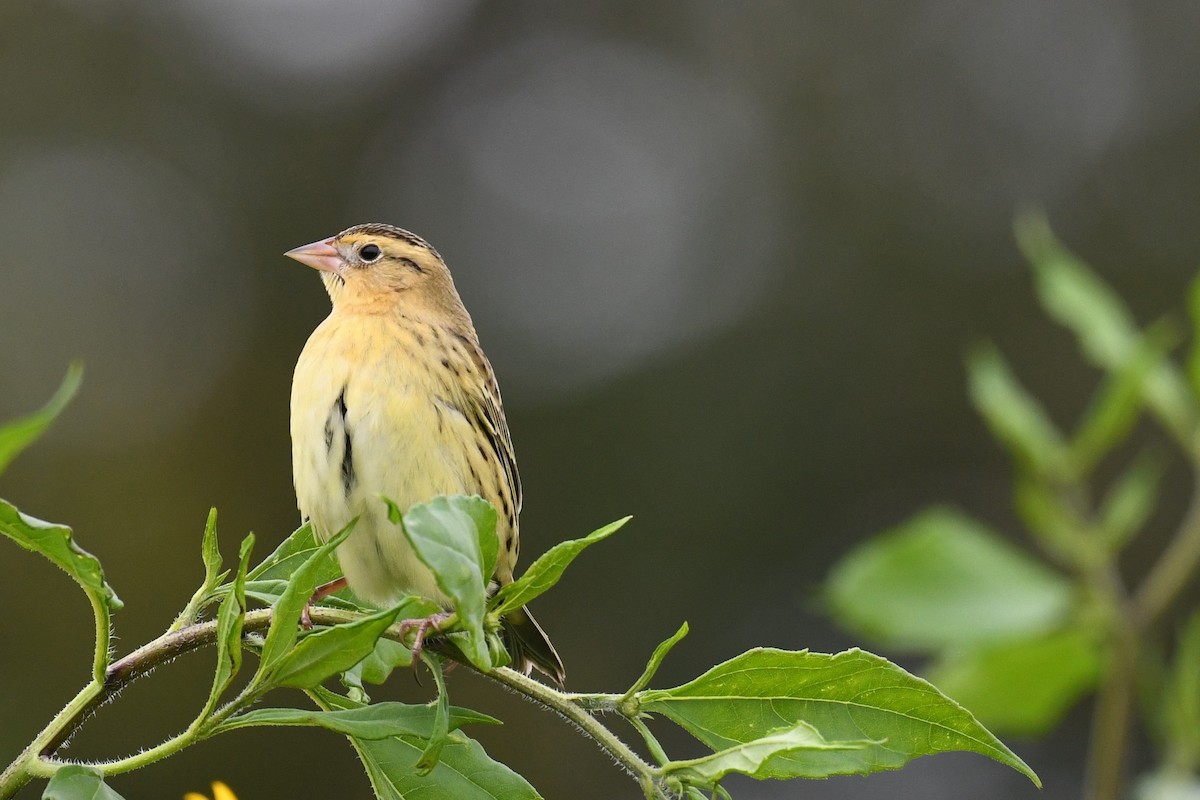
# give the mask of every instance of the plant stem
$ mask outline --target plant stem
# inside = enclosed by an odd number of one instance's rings
[[[1136,677],[1136,638],[1131,641],[1119,642],[1114,645],[1112,658],[1107,675],[1097,697],[1089,746],[1084,796],[1090,800],[1118,800],[1123,784]],[[1117,634],[1123,639],[1129,638],[1127,634]]]
[[[1126,600],[1114,566],[1099,570],[1091,570],[1085,580],[1109,606],[1114,623],[1108,672],[1098,694],[1088,754],[1085,796],[1091,800],[1117,800],[1123,782],[1129,730],[1131,726],[1137,677],[1137,659],[1142,637],[1170,606],[1200,565],[1200,482],[1194,488],[1190,505],[1173,539],[1160,556],[1136,592],[1132,602]]]
[[[74,730],[74,722],[85,715],[85,710],[92,707],[96,697],[100,696],[104,691],[104,686],[93,680],[83,688],[51,721],[25,749],[0,775],[0,798],[10,798],[34,777],[33,766],[42,750],[64,730]]]
[[[665,753],[661,745],[643,720],[635,714],[627,717],[628,720],[632,725],[642,736],[647,746],[654,758],[658,761],[660,766],[666,765],[670,760]]]
[[[131,683],[157,667],[170,661],[181,655],[212,643],[216,636],[217,625],[215,619],[167,632],[156,639],[140,647],[109,666],[99,692],[71,718],[64,721],[39,751],[41,756],[50,757],[94,711]],[[254,632],[268,628],[272,609],[259,609],[245,614],[243,632]]]
[[[620,712],[620,705],[623,695],[607,693],[561,693],[563,699],[589,711],[604,712]]]
[[[571,699],[571,696],[559,692],[509,668],[499,668],[483,674],[489,678],[514,690],[556,712],[576,725],[586,734],[594,739],[606,750],[633,776],[638,779],[645,791],[647,777],[652,783],[657,776],[658,771],[630,749],[627,745],[594,717]]]
[[[1139,588],[1134,598],[1134,613],[1140,627],[1147,627],[1155,622],[1167,609],[1194,574],[1200,562],[1200,481],[1193,489],[1191,502],[1179,529],[1168,546],[1160,556]]]
[[[135,680],[183,654],[213,643],[218,632],[215,619],[170,630],[108,666],[102,681],[89,682],[0,776],[0,800],[7,800],[34,777],[49,778],[65,763],[52,757],[94,711]],[[636,779],[648,798],[666,797],[659,785],[660,771],[641,758],[587,710],[618,711],[619,695],[561,693],[509,668],[499,668],[480,674],[533,700],[567,718],[604,748]],[[158,761],[209,735],[213,727],[198,719],[187,730],[148,750],[121,759],[85,764],[108,774],[128,772]],[[357,612],[315,606],[310,612],[313,623],[325,625],[341,624],[361,618]],[[243,633],[263,631],[270,625],[272,609],[258,609],[245,613]],[[224,719],[255,699],[243,693],[216,713]],[[384,632],[386,637],[399,641],[409,634],[397,623]]]
[[[96,630],[92,673],[94,682],[98,683],[103,682],[110,656],[109,651],[111,635],[111,626],[108,609],[97,592],[93,591],[86,592],[93,610]]]

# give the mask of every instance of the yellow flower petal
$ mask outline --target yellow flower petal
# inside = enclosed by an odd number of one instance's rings
[[[213,800],[237,800],[237,797],[227,785],[219,781],[212,782],[213,796]],[[184,796],[183,800],[208,800],[207,796],[194,792],[189,792]]]

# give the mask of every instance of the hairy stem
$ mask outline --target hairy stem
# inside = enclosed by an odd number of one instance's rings
[[[645,786],[644,778],[654,776],[657,770],[631,750],[627,745],[581,706],[571,700],[571,696],[559,692],[516,671],[506,668],[498,668],[483,675],[518,692],[561,715],[573,723],[610,753],[625,769]]]
[[[94,591],[88,591],[87,595],[93,610],[95,621],[95,641],[92,672],[94,682],[101,682],[104,678],[109,659],[109,651],[111,635],[111,630],[108,609],[104,604],[104,600]]]
[[[49,757],[72,735],[93,712],[135,680],[181,655],[213,643],[216,637],[217,623],[211,620],[168,632],[135,650],[109,666],[99,692],[70,719],[64,721],[39,751],[41,756]],[[243,631],[249,633],[266,629],[270,625],[271,609],[261,609],[246,613]]]
[[[11,797],[35,776],[34,769],[40,753],[54,739],[64,731],[72,731],[78,726],[76,721],[86,717],[86,709],[93,708],[95,699],[104,692],[104,686],[93,680],[79,692],[51,721],[12,763],[0,775],[0,800],[5,800]],[[61,737],[60,742],[66,738],[68,734]]]

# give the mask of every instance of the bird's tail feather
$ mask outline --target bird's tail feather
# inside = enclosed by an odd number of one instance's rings
[[[561,688],[565,683],[565,670],[561,660],[545,632],[526,608],[522,608],[505,616],[502,632],[504,644],[512,659],[513,667],[528,676],[534,668],[543,673]]]

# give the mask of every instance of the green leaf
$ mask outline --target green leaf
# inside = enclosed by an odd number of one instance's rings
[[[119,610],[123,604],[105,578],[99,561],[75,542],[70,527],[50,523],[22,513],[6,501],[0,500],[0,531],[25,549],[41,554],[65,571],[91,596],[97,597],[109,610]]]
[[[201,585],[195,592],[187,605],[170,626],[169,631],[175,631],[194,623],[203,609],[212,600],[219,597],[229,590],[217,591],[220,584],[228,575],[228,571],[222,571],[222,561],[217,534],[217,508],[210,508],[204,531],[202,543],[202,558],[205,569],[205,576]]]
[[[412,663],[412,651],[401,643],[388,639],[381,638],[377,643],[375,649],[362,661],[356,666],[360,667],[359,673],[363,681],[376,685],[382,685],[396,667],[409,667]],[[401,618],[414,618],[412,614],[402,613]],[[427,616],[433,611],[415,615],[416,617]]]
[[[208,700],[200,716],[205,718],[215,708],[221,697],[241,668],[242,660],[241,642],[246,604],[244,587],[246,573],[255,538],[251,533],[242,542],[239,554],[239,566],[230,590],[222,601],[217,614],[217,664]]]
[[[490,544],[498,541],[495,532],[496,518],[494,509],[479,497],[440,496],[427,503],[414,505],[404,513],[391,499],[383,498],[388,506],[389,519],[401,528],[419,559],[433,572],[439,588],[453,600],[459,622],[467,637],[453,639],[472,665],[485,672],[492,668],[483,625],[486,608],[486,585],[492,575],[484,575]]]
[[[976,522],[951,509],[935,508],[918,515],[898,528],[871,539],[847,555],[833,569],[825,593],[832,615],[842,624],[865,637],[897,647],[935,649],[1032,635],[1058,628],[1073,606],[1073,588],[1069,581],[1012,546]]]
[[[422,658],[432,673],[436,682],[438,694],[432,706],[435,712],[434,724],[428,738],[428,743],[416,765],[418,775],[427,775],[438,763],[441,751],[445,747],[450,730],[450,705],[441,662],[435,657],[423,652]]]
[[[671,649],[689,633],[689,624],[685,621],[673,635],[658,645],[654,651],[643,672],[622,698],[622,702],[626,701],[636,693],[648,686],[654,675]]]
[[[830,742],[870,740],[876,742],[855,750],[798,752],[770,760],[760,772],[773,777],[819,777],[899,768],[917,756],[952,751],[968,751],[986,755],[1021,772],[1040,785],[1034,772],[963,708],[929,684],[878,656],[856,649],[833,655],[766,649],[754,649],[715,667],[687,684],[669,690],[650,690],[637,695],[642,713],[662,713],[716,752],[769,735],[783,725],[808,722]]]
[[[370,703],[370,698],[364,687],[364,682],[381,685],[396,667],[412,665],[412,652],[402,644],[386,638],[379,638],[371,654],[342,673],[340,679],[342,685],[348,689],[348,696],[357,702]]]
[[[996,438],[1008,447],[1015,459],[1038,473],[1060,479],[1068,477],[1068,450],[1061,434],[1038,402],[1019,384],[1000,352],[990,345],[976,347],[968,357],[968,373],[971,398]]]
[[[394,607],[352,622],[334,626],[305,635],[293,649],[282,656],[271,670],[266,673],[264,680],[275,686],[298,688],[312,688],[330,677],[351,668],[372,652],[377,641],[398,616],[401,607]]]
[[[1141,412],[1145,385],[1147,381],[1165,361],[1168,350],[1174,339],[1173,332],[1165,323],[1150,329],[1145,336],[1139,338],[1130,357],[1121,368],[1114,371],[1088,410],[1070,445],[1072,463],[1076,475],[1086,475],[1097,462],[1123,440]]]
[[[320,548],[322,543],[315,538],[311,523],[306,522],[288,537],[268,556],[248,574],[248,581],[286,580]],[[334,554],[330,551],[317,571],[316,581],[318,586],[336,579],[342,576],[342,572]]]
[[[351,532],[357,521],[357,517],[326,543],[312,552],[304,562],[291,576],[288,587],[273,608],[272,620],[261,654],[258,675],[264,677],[272,672],[277,664],[292,647],[297,637],[297,627],[301,616],[319,582],[328,559],[337,547]]]
[[[232,717],[217,728],[215,733],[223,733],[242,728],[261,726],[307,726],[322,727],[336,732],[366,740],[378,740],[400,735],[428,738],[433,734],[438,724],[436,709],[428,705],[412,705],[396,702],[383,702],[377,704],[332,711],[307,710],[290,708],[270,708],[254,710]],[[496,718],[468,709],[453,707],[448,709],[447,724],[451,731],[467,724],[502,724]]]
[[[928,677],[943,692],[970,709],[981,722],[997,732],[1038,737],[1053,728],[1073,705],[1096,686],[1101,674],[1103,659],[1099,645],[1087,632],[1066,629],[1037,639],[1024,639],[947,654],[931,668]]]
[[[245,586],[246,595],[268,606],[273,605],[282,597],[289,584],[286,579],[249,580]],[[339,592],[321,599],[317,605],[319,606],[366,613],[370,613],[379,609],[364,606],[344,597]],[[318,586],[327,581],[318,581]]]
[[[493,600],[494,611],[501,616],[528,603],[554,586],[564,571],[579,554],[589,546],[606,538],[624,526],[632,517],[628,516],[605,526],[582,538],[559,543],[546,552],[532,563],[521,578],[501,588]]]
[[[0,500],[0,532],[25,549],[41,554],[65,571],[84,590],[90,601],[96,621],[97,638],[92,676],[103,683],[110,658],[111,645],[111,613],[123,607],[123,603],[106,580],[99,560],[75,543],[71,528],[43,521],[23,513],[6,501]]]
[[[799,763],[804,751],[838,751],[857,750],[880,745],[880,742],[863,741],[827,742],[814,727],[803,721],[791,727],[785,727],[749,742],[740,743],[702,758],[672,762],[664,766],[664,773],[673,778],[704,787],[713,787],[729,773],[740,773],[756,779],[806,777],[802,774],[788,775],[787,770],[792,764]]]
[[[1188,307],[1190,320],[1192,324],[1192,341],[1186,364],[1188,378],[1194,395],[1200,396],[1200,273],[1192,281],[1188,290]]]
[[[42,796],[42,800],[123,800],[122,796],[102,782],[104,777],[99,771],[86,767],[75,765],[67,765],[58,769],[47,786]]]
[[[223,563],[216,531],[217,517],[217,510],[214,506],[210,511],[205,527],[202,543],[202,558],[205,569],[205,576],[203,588],[206,592],[216,587],[221,579],[221,570]]]
[[[383,684],[395,668],[412,665],[412,651],[402,644],[387,638],[380,638],[375,644],[374,650],[363,659],[342,673],[341,680],[344,686],[351,690],[350,696],[358,702],[369,702],[369,697],[364,687],[364,682],[376,685]],[[440,610],[437,605],[423,598],[408,596],[400,603],[398,619],[415,619],[426,618]]]
[[[1022,521],[1045,549],[1070,563],[1077,563],[1093,548],[1089,536],[1089,522],[1080,518],[1078,510],[1072,505],[1068,497],[1053,485],[1030,474],[1018,474],[1015,481],[1014,499],[1016,509]]]
[[[77,362],[70,365],[61,385],[48,402],[36,412],[6,423],[0,427],[0,473],[4,470],[22,451],[39,438],[66,407],[78,390],[81,383],[83,370],[81,364]]]
[[[384,800],[539,800],[540,796],[524,778],[504,765],[491,759],[477,742],[458,731],[450,734],[434,769],[427,775],[417,775],[416,764],[425,747],[426,740],[418,736],[404,735],[373,741],[350,737],[350,742],[355,748],[366,770],[377,798]],[[324,690],[315,690],[311,695],[323,708],[336,710],[356,707],[349,699]]]
[[[498,557],[499,541],[496,531],[497,513],[490,503],[478,496],[440,496],[427,503],[414,505],[403,513],[404,525],[413,527],[416,535],[434,542],[441,542],[440,530],[450,531],[452,536],[462,533],[462,543],[452,538],[449,543],[452,550],[462,549],[472,564],[477,561],[479,574],[485,584],[490,581],[494,573]],[[393,522],[398,522],[400,509],[390,500],[382,498],[389,506],[389,515]],[[470,550],[468,543],[473,539],[478,551],[478,559]]]
[[[1195,612],[1182,629],[1172,666],[1164,690],[1162,709],[1167,748],[1166,763],[1180,773],[1194,773],[1200,766],[1200,612]]]
[[[1140,334],[1131,314],[1119,296],[1056,239],[1043,215],[1025,214],[1017,219],[1016,232],[1021,249],[1034,268],[1038,293],[1045,308],[1052,317],[1074,332],[1089,359],[1106,370],[1117,372],[1126,368],[1139,344]],[[1144,383],[1145,400],[1172,433],[1187,446],[1191,445],[1192,432],[1196,429],[1196,402],[1179,370],[1170,361],[1162,361]]]
[[[1117,551],[1127,543],[1140,531],[1155,508],[1162,479],[1166,469],[1165,459],[1157,453],[1146,453],[1139,457],[1111,487],[1105,496],[1098,515],[1100,531],[1112,551]]]

